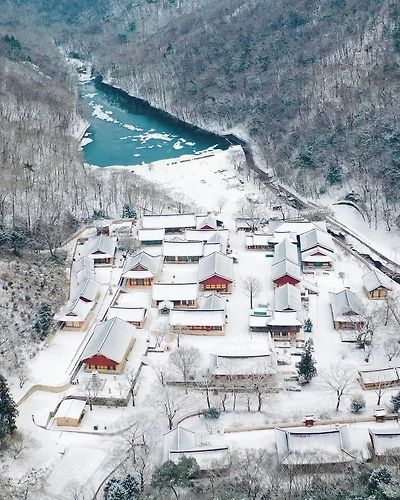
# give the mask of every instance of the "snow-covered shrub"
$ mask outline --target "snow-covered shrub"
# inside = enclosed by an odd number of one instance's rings
[[[396,412],[400,411],[400,390],[398,393],[391,397],[391,401],[393,405],[393,409],[395,413]]]
[[[363,395],[364,394],[354,394],[352,398],[350,406],[350,410],[354,413],[358,413],[362,412],[365,408],[366,404],[366,401]]]

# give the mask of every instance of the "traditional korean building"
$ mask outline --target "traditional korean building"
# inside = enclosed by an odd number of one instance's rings
[[[78,298],[74,300],[69,302],[68,302],[64,309],[59,314],[55,316],[55,320],[59,323],[60,327],[65,329],[72,330],[84,330],[90,322],[90,314],[94,305],[94,302],[86,302],[81,300]]]
[[[147,246],[151,246],[162,245],[165,237],[165,229],[164,228],[160,229],[138,229],[138,239],[142,245]]]
[[[284,239],[275,245],[274,254],[274,264],[277,264],[281,262],[286,260],[296,265],[300,264],[299,263],[299,259],[298,250],[296,243],[292,240],[286,237]]]
[[[116,317],[97,325],[94,330],[93,334],[86,346],[80,358],[80,362],[86,365],[84,370],[89,371],[96,370],[101,373],[106,373],[113,372],[120,373],[124,367],[134,343],[136,327]]]
[[[200,259],[199,264],[199,282],[201,290],[213,290],[225,293],[230,293],[234,281],[233,266],[233,260],[227,256],[219,252],[215,252]]]
[[[76,289],[71,292],[71,300],[73,301],[79,299],[85,302],[96,302],[98,295],[100,287],[99,283],[91,279],[86,279],[78,284]]]
[[[115,306],[111,306],[107,312],[107,320],[116,317],[133,325],[138,329],[142,329],[146,321],[146,317],[147,309],[143,307],[133,307]]]
[[[175,238],[169,241],[164,241],[163,247],[163,251],[162,251],[165,262],[174,263],[185,263],[198,262],[203,255],[203,241],[191,241],[193,242],[186,241],[180,238]]]
[[[170,326],[172,331],[178,330],[182,327],[185,327],[189,333],[200,335],[224,335],[224,331],[226,319],[225,309],[209,309],[188,309],[184,310],[178,309],[172,309],[170,312]]]
[[[271,239],[271,235],[270,235],[263,233],[249,233],[251,234],[246,234],[245,241],[245,245],[247,249],[257,249],[265,250],[270,248],[269,241]]]
[[[143,251],[133,256],[129,256],[126,258],[119,283],[120,287],[140,287],[144,286],[146,287],[151,286],[153,282],[157,281],[161,272],[163,259],[161,255],[155,256],[149,254]]]
[[[354,329],[361,328],[364,324],[364,307],[356,294],[348,289],[345,289],[338,293],[329,292],[332,315],[335,329]]]
[[[152,291],[152,307],[158,307],[161,302],[169,302],[173,303],[174,307],[197,308],[198,302],[199,287],[198,283],[169,283],[159,282],[153,284]]]
[[[59,406],[55,414],[54,418],[58,426],[78,427],[83,419],[85,412],[86,400],[70,399],[64,399]]]
[[[217,220],[213,217],[209,216],[210,215],[203,216],[199,215],[201,216],[196,216],[196,230],[217,230],[218,228]]]
[[[84,255],[89,258],[93,260],[95,266],[109,265],[113,265],[115,259],[116,245],[116,238],[107,236],[101,233],[100,235],[86,242],[83,248]]]
[[[299,284],[301,280],[300,267],[288,260],[285,260],[273,265],[271,271],[271,277],[274,285],[278,287],[287,284],[295,285]]]
[[[400,367],[386,367],[386,368],[367,370],[360,370],[358,373],[358,378],[360,383],[364,389],[376,389],[382,387],[388,387],[396,385],[400,383]]]
[[[268,323],[268,330],[275,341],[285,341],[296,340],[300,331],[301,331],[303,324],[303,316],[302,311],[292,311],[286,312],[274,311],[272,318]]]
[[[384,274],[374,269],[362,277],[363,283],[366,290],[369,298],[373,300],[378,299],[387,298],[388,292],[392,290],[392,284],[390,279]]]
[[[390,456],[393,451],[397,452],[400,448],[400,429],[397,425],[397,427],[387,428],[368,429],[371,444],[375,455],[378,459],[385,458],[385,456]]]
[[[294,286],[289,284],[286,284],[279,287],[275,288],[274,295],[274,310],[280,312],[295,312],[302,311],[301,293],[299,289]]]
[[[164,214],[160,215],[143,215],[141,222],[141,229],[165,229],[165,233],[172,233],[183,232],[187,229],[195,229],[197,224],[196,218],[195,214]]]
[[[331,235],[318,229],[311,229],[313,230],[300,235],[300,244],[301,258],[303,265],[309,268],[316,268],[321,267],[330,269],[335,259],[334,256],[334,249]]]
[[[355,457],[352,451],[348,426],[344,425],[331,428],[326,426],[317,428],[313,427],[305,428],[296,428],[284,429],[275,427],[275,436],[279,463],[285,465],[313,466],[325,464],[329,465],[338,464],[354,461]]]

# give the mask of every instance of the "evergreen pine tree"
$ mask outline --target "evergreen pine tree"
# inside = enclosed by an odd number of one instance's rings
[[[310,318],[307,318],[304,323],[304,331],[307,333],[311,333],[313,328],[313,324]]]
[[[123,205],[122,216],[122,218],[137,218],[137,214],[135,210],[131,208],[129,204],[128,205],[127,203]]]
[[[34,329],[39,339],[43,340],[47,336],[50,331],[52,325],[53,319],[53,314],[49,303],[42,303],[39,308],[37,314],[36,320],[34,324]]]
[[[14,434],[12,433],[17,429],[16,423],[16,419],[18,415],[18,410],[15,402],[12,396],[6,380],[4,376],[0,374],[0,440],[4,438],[5,436]]]
[[[130,475],[128,475],[123,479],[112,478],[106,485],[104,491],[104,500],[134,500],[138,498],[140,494],[139,487],[138,483],[134,477]]]
[[[316,376],[317,372],[315,365],[317,363],[313,357],[314,348],[312,338],[306,341],[303,353],[302,354],[301,359],[297,366],[299,376],[303,378],[305,382],[310,382],[313,377]]]

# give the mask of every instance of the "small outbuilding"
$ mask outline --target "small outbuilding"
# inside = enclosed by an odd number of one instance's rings
[[[86,400],[70,399],[64,399],[59,406],[56,413],[54,417],[57,424],[57,426],[65,426],[78,427],[83,419],[85,412]]]
[[[94,305],[94,302],[86,302],[78,298],[68,302],[64,309],[59,314],[55,316],[55,320],[59,323],[61,328],[72,330],[84,330],[89,323],[91,317],[90,313]]]
[[[86,242],[83,248],[84,255],[94,261],[94,266],[113,265],[115,260],[116,244],[117,240],[115,237],[111,237],[101,234],[100,235]]]
[[[374,269],[368,273],[362,276],[363,283],[366,290],[369,298],[373,300],[378,299],[387,298],[388,292],[392,290],[392,283],[390,279],[384,274]]]
[[[271,239],[271,235],[268,234],[255,232],[256,233],[246,234],[245,241],[245,245],[247,249],[255,250],[265,250],[270,248],[269,241]]]
[[[364,308],[360,300],[354,292],[346,288],[342,291],[337,293],[329,292],[332,315],[335,329],[353,329],[362,328],[364,324],[364,316],[363,318]]]

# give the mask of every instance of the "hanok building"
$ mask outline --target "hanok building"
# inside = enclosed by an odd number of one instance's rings
[[[387,367],[382,369],[362,370],[358,371],[358,379],[361,385],[365,389],[375,389],[384,388],[396,385],[400,383],[400,367]]]
[[[286,284],[279,287],[277,287],[274,292],[275,301],[274,302],[274,310],[280,312],[295,312],[302,311],[301,294],[300,290],[292,285]]]
[[[165,229],[165,233],[181,233],[185,231],[185,229],[195,229],[197,224],[196,218],[195,214],[164,214],[160,215],[144,215],[142,218],[141,225],[142,229]]]
[[[165,228],[159,229],[138,229],[138,239],[143,246],[151,246],[162,245],[165,237]]]
[[[229,229],[219,229],[217,230],[185,230],[185,239],[188,241],[202,241],[204,244],[204,255],[208,255],[211,251],[212,247],[216,251],[220,251],[225,254],[227,251],[229,239]]]
[[[269,241],[271,237],[272,236],[264,233],[252,233],[250,234],[246,234],[245,241],[245,245],[247,249],[265,250],[270,248]]]
[[[219,310],[215,309],[208,310],[204,309],[194,309],[190,310],[172,309],[170,312],[170,326],[172,331],[177,331],[183,328],[187,329],[187,333],[202,335],[224,335],[225,320],[225,310],[223,309]]]
[[[164,241],[162,253],[164,258],[166,262],[173,263],[183,263],[198,262],[203,255],[203,241],[194,241],[192,242],[186,241],[180,238],[175,238],[169,241]]]
[[[218,229],[219,226],[217,220],[209,215],[203,216],[199,215],[201,216],[196,216],[196,230],[214,230]]]
[[[217,379],[228,379],[226,378],[247,379],[268,375],[272,376],[276,374],[276,360],[275,356],[271,351],[267,343],[254,343],[250,344],[246,342],[233,340],[228,343],[224,342],[219,344],[212,349],[210,356],[210,373]]]
[[[136,327],[116,317],[97,325],[92,336],[86,346],[80,358],[80,362],[86,365],[84,370],[89,371],[97,370],[101,373],[115,372],[119,373],[123,370],[135,340]]]
[[[95,274],[94,273],[94,260],[84,256],[76,261],[74,266],[74,270],[76,274],[77,282],[78,284],[87,279],[94,279]]]
[[[73,291],[71,299],[73,301],[79,299],[85,302],[96,302],[98,295],[100,287],[99,283],[91,279],[87,279],[78,284],[77,288]]]
[[[344,425],[333,428],[293,428],[289,429],[275,428],[275,436],[279,463],[285,465],[311,466],[324,464],[329,465],[340,464],[354,461],[355,457],[352,451],[348,427]]]
[[[390,279],[384,274],[376,270],[373,270],[368,273],[362,277],[363,283],[368,295],[369,299],[376,299],[387,298],[388,292],[392,290],[392,284]]]
[[[300,242],[301,260],[304,266],[308,268],[321,268],[319,267],[330,269],[335,259],[334,256],[334,249],[331,235],[318,229],[311,229],[313,230],[300,235]]]
[[[292,311],[286,312],[274,311],[272,318],[268,323],[268,330],[271,334],[272,338],[277,341],[287,341],[296,340],[300,331],[301,331],[303,324],[303,316],[302,311]]]
[[[153,256],[145,252],[141,252],[133,256],[129,256],[126,258],[119,283],[119,286],[124,287],[134,287],[151,286],[153,282],[157,281],[161,272],[162,264],[163,259],[161,255]]]
[[[298,250],[296,243],[292,240],[286,237],[284,239],[275,245],[274,254],[274,264],[277,264],[281,262],[286,260],[296,265],[300,264],[299,263],[299,259]]]
[[[300,267],[288,260],[284,260],[280,262],[273,265],[271,269],[271,277],[274,285],[278,287],[287,284],[296,285],[300,283],[301,281]]]
[[[356,294],[348,289],[345,289],[338,293],[329,292],[332,315],[335,329],[355,329],[362,328],[364,324],[364,319],[363,315],[364,311],[364,307]]]
[[[394,428],[374,429],[370,429],[368,430],[371,443],[375,456],[379,459],[381,458],[385,458],[385,456],[390,456],[395,453],[394,457],[399,457],[400,443],[400,427],[392,427]]]
[[[198,283],[171,283],[159,282],[153,284],[152,291],[152,307],[158,307],[160,303],[165,302],[173,303],[174,307],[197,308],[198,304],[198,299],[199,287]]]
[[[85,243],[83,250],[86,256],[94,261],[94,266],[112,265],[114,264],[116,248],[116,238],[107,236],[102,234]]]
[[[61,312],[60,314],[55,316],[55,320],[59,323],[61,328],[72,330],[84,330],[89,323],[91,315],[90,314],[94,305],[94,302],[85,302],[77,298],[74,300],[69,302]]]
[[[224,293],[231,293],[232,285],[234,281],[233,266],[233,260],[227,256],[219,252],[216,252],[199,259],[199,279],[200,289],[208,291],[213,290]]]
[[[272,319],[273,315],[272,310],[268,307],[259,307],[252,309],[249,318],[249,327],[251,332],[269,332],[269,328],[268,323]]]
[[[133,307],[115,306],[111,306],[107,312],[107,319],[111,319],[116,317],[133,325],[139,329],[143,329],[146,319],[147,308],[141,307]]]

